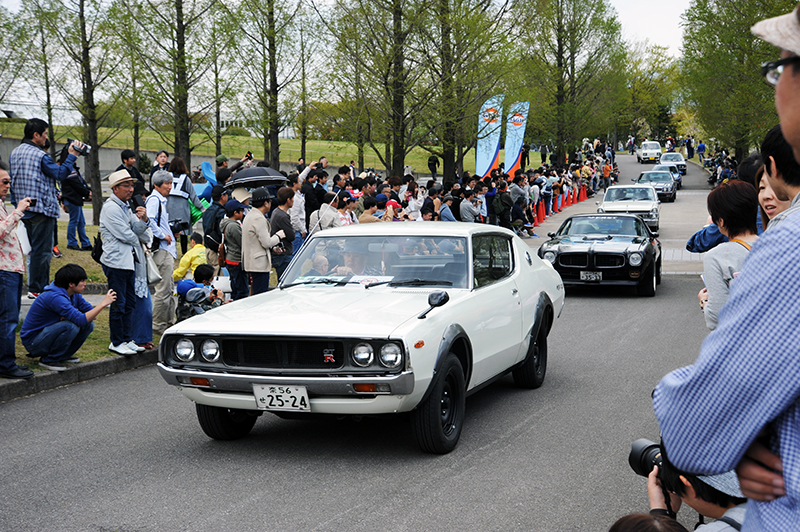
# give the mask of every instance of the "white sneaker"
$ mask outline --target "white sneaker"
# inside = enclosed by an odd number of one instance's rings
[[[137,354],[137,351],[130,349],[126,343],[122,343],[116,346],[112,342],[109,346],[109,350],[120,355],[125,356],[129,356]]]
[[[137,353],[146,351],[144,347],[142,347],[138,346],[135,342],[131,341],[130,341],[126,344],[129,349],[130,349],[137,352]]]

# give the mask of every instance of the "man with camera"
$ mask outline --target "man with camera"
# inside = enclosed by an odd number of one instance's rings
[[[60,210],[56,183],[65,180],[72,172],[77,156],[88,152],[88,148],[78,141],[70,141],[69,154],[63,164],[57,165],[46,151],[49,146],[48,125],[44,120],[34,118],[27,121],[24,130],[24,138],[21,144],[12,151],[10,158],[10,170],[12,191],[15,198],[31,197],[31,202],[22,219],[26,229],[31,246],[29,256],[30,264],[28,274],[28,297],[34,299],[50,281],[49,276],[54,234]]]
[[[172,275],[177,254],[175,235],[179,233],[181,229],[170,224],[167,206],[167,199],[172,188],[173,178],[172,174],[166,171],[157,171],[152,175],[153,191],[145,203],[149,225],[155,237],[151,246],[152,255],[163,280],[154,287],[153,302],[153,331],[161,334],[176,321],[176,302],[173,297],[173,282]]]

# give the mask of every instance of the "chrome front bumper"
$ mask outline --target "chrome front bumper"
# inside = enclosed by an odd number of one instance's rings
[[[223,392],[235,392],[252,394],[253,384],[268,385],[285,385],[305,386],[311,396],[353,396],[376,395],[409,395],[413,392],[415,383],[413,371],[409,370],[401,373],[382,376],[355,376],[349,375],[335,376],[272,376],[213,372],[191,369],[174,369],[160,362],[156,365],[161,375],[168,384],[185,388],[198,388]],[[352,386],[356,384],[386,384],[389,388],[389,392],[365,393],[356,392]],[[191,377],[208,379],[209,386],[194,386],[190,381]]]

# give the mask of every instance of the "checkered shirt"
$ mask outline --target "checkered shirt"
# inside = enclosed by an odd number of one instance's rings
[[[61,166],[57,165],[47,153],[37,146],[27,141],[23,143],[12,151],[10,158],[10,167],[11,185],[14,198],[20,199],[28,197],[38,200],[36,206],[29,207],[27,211],[35,213],[41,213],[52,218],[58,218],[60,213],[58,198],[57,183],[67,178],[73,170],[73,166],[76,159],[74,155],[70,154]]]
[[[698,474],[717,474],[734,469],[762,429],[767,429],[771,450],[782,459],[787,495],[769,503],[749,501],[743,532],[800,530],[800,344],[798,333],[800,326],[800,283],[797,278],[800,261],[800,212],[784,218],[779,226],[769,228],[753,247],[736,282],[732,283],[729,301],[720,311],[718,327],[704,340],[699,357],[693,365],[676,370],[664,377],[655,389],[653,402],[668,454],[677,467]]]

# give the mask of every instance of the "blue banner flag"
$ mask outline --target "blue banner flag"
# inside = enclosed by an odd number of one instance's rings
[[[509,176],[513,177],[515,171],[520,168],[520,162],[529,108],[529,102],[517,102],[511,106],[507,120],[505,150],[505,171]]]
[[[491,170],[499,167],[499,154],[501,135],[502,106],[504,95],[497,95],[486,101],[481,109],[478,122],[478,135],[476,149],[476,170],[475,175],[482,178],[490,174]]]

